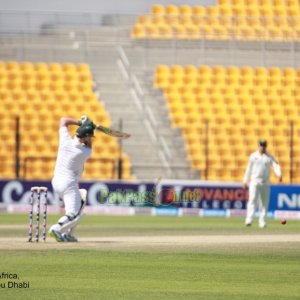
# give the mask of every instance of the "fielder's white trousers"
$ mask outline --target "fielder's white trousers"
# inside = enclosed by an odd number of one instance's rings
[[[65,214],[70,216],[75,215],[79,212],[81,205],[81,195],[80,195],[78,183],[75,181],[67,180],[63,178],[58,178],[54,177],[52,180],[52,185],[54,190],[64,202],[65,208]]]
[[[269,184],[255,183],[250,183],[249,188],[249,197],[247,205],[247,214],[245,223],[247,224],[251,224],[254,218],[255,213],[257,208],[258,208],[259,212],[259,226],[261,227],[265,227],[267,223],[266,219],[269,205],[270,186]]]

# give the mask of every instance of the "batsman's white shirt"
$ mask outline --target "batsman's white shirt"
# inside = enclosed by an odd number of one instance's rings
[[[82,174],[86,160],[91,156],[91,149],[83,144],[82,145],[76,137],[72,138],[69,133],[67,127],[64,126],[59,128],[59,146],[52,184],[55,191],[64,202],[65,206],[66,215],[76,215],[80,208],[81,202],[81,198],[78,185],[78,182]]]
[[[258,150],[250,155],[249,161],[245,174],[243,182],[248,183],[251,179],[251,183],[269,184],[270,180],[270,167],[272,166],[276,175],[279,177],[281,176],[281,169],[279,165],[274,158],[274,157],[267,152],[261,155]]]
[[[78,182],[82,174],[84,168],[84,164],[87,159],[91,156],[91,148],[90,148],[79,142],[79,141],[76,137],[72,138],[69,133],[67,127],[64,126],[59,129],[59,146],[57,158],[54,173],[54,177],[64,179],[62,180],[76,181]]]

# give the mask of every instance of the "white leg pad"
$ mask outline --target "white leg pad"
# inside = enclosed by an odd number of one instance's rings
[[[51,229],[54,229],[58,231],[62,234],[66,233],[77,226],[80,222],[83,216],[84,216],[83,211],[84,208],[86,204],[87,194],[87,190],[85,189],[79,189],[80,194],[81,198],[81,206],[79,211],[77,215],[65,215],[61,217],[58,221],[58,223],[52,226]]]
[[[72,220],[65,223],[61,226],[60,230],[59,230],[61,234],[67,233],[68,231],[74,227],[76,227],[80,222],[84,215],[82,212],[81,214],[77,216],[77,217]]]

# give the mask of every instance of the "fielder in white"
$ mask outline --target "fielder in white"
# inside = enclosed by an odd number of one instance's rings
[[[65,215],[60,218],[57,223],[50,227],[49,234],[59,242],[77,242],[77,239],[74,235],[74,230],[79,223],[83,215],[83,209],[85,205],[86,197],[86,190],[79,190],[78,183],[81,177],[84,168],[84,164],[91,155],[92,149],[92,138],[94,135],[94,124],[86,116],[82,116],[80,121],[65,117],[61,118],[59,132],[59,146],[52,184],[54,190],[64,202],[65,208]],[[75,125],[79,126],[73,139],[69,134],[68,127],[70,125]]]
[[[259,140],[259,149],[255,152],[250,155],[249,162],[245,174],[244,178],[243,183],[244,188],[247,188],[248,183],[250,182],[249,187],[249,197],[247,205],[247,214],[245,222],[246,226],[251,226],[253,221],[256,209],[259,208],[259,227],[263,228],[267,226],[266,220],[269,203],[270,185],[270,167],[272,166],[274,171],[280,182],[282,181],[282,176],[281,169],[279,165],[275,159],[266,151],[267,145],[267,140]]]

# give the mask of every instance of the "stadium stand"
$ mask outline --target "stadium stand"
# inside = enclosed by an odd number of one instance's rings
[[[158,64],[155,71],[154,80],[154,87],[161,89],[166,100],[173,126],[182,128],[184,137],[193,168],[202,171],[202,176],[205,169],[206,158],[205,151],[208,144],[208,180],[233,180],[240,181],[243,177],[249,154],[257,148],[257,139],[268,137],[269,143],[268,150],[276,156],[283,170],[283,174],[288,174],[290,162],[289,154],[290,132],[290,121],[294,122],[296,128],[299,128],[300,98],[300,69],[286,68],[281,69],[276,67],[267,68],[261,67],[212,66],[203,65],[198,67],[191,65],[182,66],[178,65],[167,66]],[[295,164],[298,165],[300,161],[300,147],[295,144],[294,156]],[[206,138],[206,123],[209,127],[208,142]],[[299,171],[295,176],[295,181],[300,180]],[[288,180],[287,175],[284,180]]]
[[[141,39],[147,38],[154,39],[208,39],[227,40],[232,39],[245,40],[291,41],[300,39],[300,10],[299,1],[295,0],[280,1],[276,0],[219,0],[217,5],[205,7],[199,5],[195,6],[183,5],[179,6],[171,5],[164,6],[159,4],[151,6],[150,15],[145,15],[139,16],[131,34],[132,38]]]
[[[15,133],[15,117],[19,117],[20,121],[21,149],[20,147],[21,175],[27,179],[50,179],[53,174],[56,153],[58,145],[58,130],[60,117],[67,116],[78,118],[85,113],[96,122],[108,127],[110,126],[110,117],[106,112],[103,105],[98,100],[96,95],[93,91],[93,85],[92,76],[88,65],[67,63],[63,64],[53,63],[35,63],[27,62],[19,63],[14,61],[0,62],[0,116],[2,123],[8,125],[8,130],[1,129],[2,148],[0,146],[1,168],[1,178],[15,178],[15,153],[16,149],[14,131]],[[116,178],[117,171],[117,160],[120,154],[120,150],[115,138],[110,137],[98,132],[93,142],[93,156],[87,164],[84,173],[84,179],[99,179]],[[126,180],[131,178],[130,163],[128,156],[122,152],[123,162],[123,176]],[[76,128],[71,128],[73,134]]]

